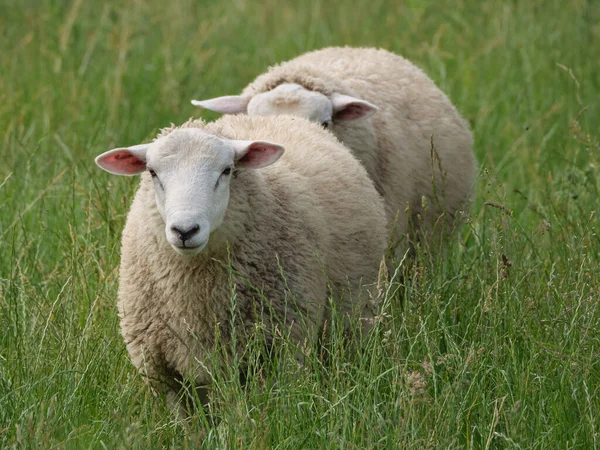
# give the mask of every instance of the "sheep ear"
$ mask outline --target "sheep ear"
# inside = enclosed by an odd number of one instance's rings
[[[334,93],[331,97],[334,115],[333,120],[349,120],[364,119],[369,117],[379,110],[378,107],[366,101],[353,97],[341,94]]]
[[[199,101],[197,100],[192,100],[191,103],[196,106],[216,112],[224,114],[229,114],[246,113],[249,98],[241,96],[224,96],[211,99]]]
[[[96,157],[95,161],[98,166],[108,172],[117,175],[131,176],[143,172],[146,168],[146,153],[150,144],[143,144],[124,148],[117,148],[106,152]]]
[[[284,151],[284,147],[280,145],[266,141],[253,141],[235,140],[231,142],[236,155],[235,160],[236,167],[256,169],[268,166],[274,163],[280,158]]]

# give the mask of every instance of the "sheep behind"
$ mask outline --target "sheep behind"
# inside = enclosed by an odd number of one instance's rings
[[[421,235],[440,237],[456,225],[459,212],[469,207],[476,173],[476,162],[472,149],[472,137],[467,124],[443,92],[417,67],[400,56],[385,50],[369,48],[332,47],[310,52],[271,68],[248,85],[239,96],[230,96],[193,103],[202,107],[225,113],[246,112],[251,115],[289,114],[306,117],[330,129],[343,143],[347,145],[364,165],[380,193],[384,196],[390,229],[398,216],[395,238],[401,239],[411,232],[411,225],[417,228]],[[402,254],[407,245],[401,245],[398,252]]]

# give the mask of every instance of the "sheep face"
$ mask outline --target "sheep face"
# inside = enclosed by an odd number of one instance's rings
[[[283,147],[266,141],[247,141],[223,139],[195,128],[177,130],[149,144],[113,149],[97,157],[95,162],[103,169],[116,175],[132,175],[146,171],[150,173],[154,187],[156,206],[164,222],[166,239],[175,251],[182,255],[194,256],[202,251],[207,244],[210,236],[223,222],[229,201],[230,191],[229,187],[233,170],[258,169],[274,163],[283,153]]]
[[[249,99],[242,96],[228,96],[202,101],[192,100],[192,104],[200,107],[218,112],[231,114],[240,113],[247,113],[252,116],[290,115],[304,117],[327,128],[339,121],[347,121],[368,118],[379,109],[376,106],[366,101],[353,97],[337,93],[333,94],[329,97],[321,93],[309,90],[295,83],[284,83],[269,91],[260,93]]]
[[[331,124],[333,113],[332,103],[328,97],[318,92],[308,90],[298,84],[286,83],[278,86],[271,91],[260,93],[255,96],[249,101],[247,109],[248,115],[261,116],[286,115],[300,116],[321,124],[326,128]]]

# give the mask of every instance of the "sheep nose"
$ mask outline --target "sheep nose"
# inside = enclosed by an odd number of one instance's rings
[[[194,236],[200,229],[200,225],[196,224],[186,230],[181,229],[176,226],[171,226],[171,230],[176,233],[181,241],[184,242],[188,240]]]

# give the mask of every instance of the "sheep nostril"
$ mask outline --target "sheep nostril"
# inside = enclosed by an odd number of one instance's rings
[[[200,230],[200,225],[196,224],[186,230],[183,230],[183,229],[176,226],[172,226],[171,229],[174,233],[175,232],[181,241],[184,242],[192,237]]]

